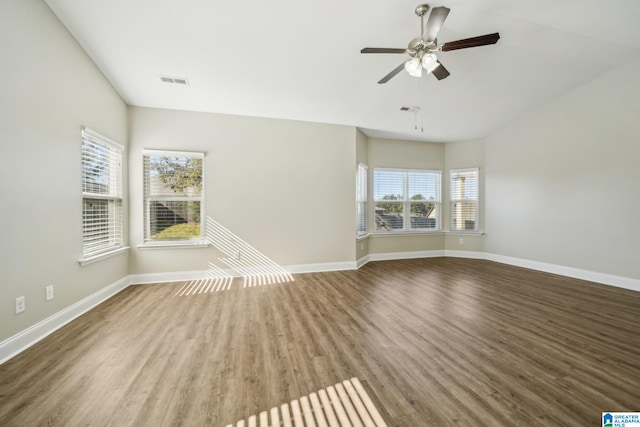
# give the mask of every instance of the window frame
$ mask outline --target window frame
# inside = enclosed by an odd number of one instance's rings
[[[205,213],[205,153],[179,150],[165,150],[143,149],[142,154],[143,196],[142,194],[143,212],[143,244],[139,247],[143,248],[200,247],[207,246],[205,224],[206,226]],[[150,172],[146,165],[146,158],[151,156],[198,159],[202,161],[201,172],[200,195],[150,195]],[[155,201],[176,202],[200,202],[199,214],[200,218],[200,235],[196,237],[184,238],[168,238],[160,239],[156,238],[152,239],[150,235],[151,225],[151,202]]]
[[[473,168],[450,169],[449,173],[449,231],[453,233],[480,233],[480,226],[479,222],[480,218],[480,169],[477,167]],[[465,203],[474,205],[474,228],[472,229],[454,227],[454,221],[456,217],[454,205],[458,203]],[[475,192],[475,196],[461,198],[455,193],[458,187],[458,186],[454,184],[454,174],[474,173],[476,183]]]
[[[124,185],[124,156],[125,150],[124,146],[82,125],[81,130],[81,155],[82,233],[81,256],[78,263],[85,265],[101,259],[121,253],[129,248],[125,246]],[[91,213],[87,209],[88,201],[101,202],[106,202],[107,215],[102,222],[96,223]],[[98,176],[96,180],[106,179],[107,184],[90,183],[87,171],[91,166],[90,162],[100,162],[104,165],[105,160],[108,166],[101,170],[107,174]],[[90,238],[91,235],[101,231],[101,226],[104,234],[102,239]],[[97,185],[104,185],[106,191],[96,191]],[[95,147],[101,147],[102,153],[97,151]]]
[[[361,162],[357,165],[356,178],[356,231],[357,237],[365,237],[368,233],[368,166]]]
[[[386,231],[378,229],[377,224],[374,233],[383,235],[394,234],[411,234],[438,233],[442,232],[442,171],[431,169],[415,169],[393,168],[378,167],[374,168],[373,181],[374,192],[373,197],[373,209],[375,210],[378,203],[397,203],[402,205],[402,211],[403,225],[402,229],[394,229]],[[376,182],[376,172],[395,172],[402,173],[403,179],[403,199],[397,200],[392,200],[378,199],[375,194]],[[435,175],[437,180],[436,187],[436,200],[411,200],[409,194],[409,175],[413,173]],[[411,205],[420,203],[434,203],[436,212],[434,216],[435,224],[435,228],[411,228]]]

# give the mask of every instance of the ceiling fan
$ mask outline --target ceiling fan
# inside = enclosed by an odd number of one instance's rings
[[[429,74],[433,74],[439,81],[450,75],[449,71],[444,67],[437,57],[438,53],[454,50],[494,44],[500,39],[499,33],[495,33],[438,44],[437,37],[442,25],[449,14],[450,9],[442,6],[433,8],[425,27],[424,18],[431,7],[427,4],[421,4],[416,7],[415,12],[421,19],[421,35],[411,40],[407,48],[363,48],[360,53],[377,53],[408,54],[411,58],[401,64],[381,79],[377,84],[384,84],[404,69],[412,76],[421,78],[423,69]]]

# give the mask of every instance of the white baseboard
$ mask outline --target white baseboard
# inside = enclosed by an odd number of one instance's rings
[[[356,269],[359,269],[370,261],[370,257],[369,255],[365,255],[365,256],[361,258],[356,261]]]
[[[198,280],[208,277],[206,275],[207,271],[202,271],[183,271],[173,272],[151,273],[135,274],[129,275],[129,283],[134,285],[160,283]]]
[[[127,276],[90,295],[70,306],[37,323],[0,343],[0,364],[4,363],[70,322],[121,291],[129,285],[129,277]]]
[[[133,285],[182,281],[200,280],[208,278],[208,271],[203,270],[201,271],[167,272],[163,273],[134,274],[129,276],[129,283]],[[347,262],[321,263],[292,265],[280,267],[290,274],[298,274],[322,272],[352,270],[359,269],[358,262]],[[230,269],[220,269],[221,272],[229,277],[242,277],[236,270]]]
[[[444,256],[449,257],[463,258],[472,259],[487,259],[487,254],[483,252],[466,251],[454,250],[445,250]]]
[[[438,257],[442,256],[449,257],[476,259],[484,259],[501,263],[560,275],[640,292],[640,280],[570,267],[530,260],[518,258],[483,252],[452,250],[439,251],[438,249],[433,251],[422,251],[376,254],[369,254],[365,262],[360,265],[360,259],[358,262],[358,268],[370,261],[421,258]]]
[[[348,262],[319,263],[309,264],[290,265],[282,267],[287,271],[292,274],[314,273],[317,272],[342,271],[347,270],[357,270],[357,262],[346,261]]]
[[[607,274],[542,262],[511,257],[495,254],[485,253],[485,259],[506,264],[522,267],[564,276],[593,282],[640,292],[640,280],[619,276]]]

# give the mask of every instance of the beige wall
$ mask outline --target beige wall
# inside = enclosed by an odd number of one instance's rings
[[[3,226],[0,250],[0,342],[128,275],[128,256],[123,254],[80,268],[82,218],[80,126],[84,125],[126,145],[126,106],[100,72],[44,3],[40,1],[5,0],[0,3],[0,76],[0,136],[3,158],[0,174],[0,191],[4,199],[0,207],[0,219]],[[20,296],[26,296],[26,311],[16,316],[13,301]],[[45,288],[54,284],[55,298],[45,303]]]
[[[356,151],[356,163],[363,163],[368,165],[368,151],[369,141],[367,136],[360,130],[356,129],[355,147]]]
[[[516,122],[486,140],[486,252],[626,277],[640,279],[640,223],[638,215],[640,204],[638,185],[640,179],[640,87],[637,83],[640,72],[640,60],[636,60],[612,71]]]
[[[444,170],[445,164],[445,150],[446,144],[412,141],[385,139],[369,138],[368,144],[369,167],[372,171],[375,168],[400,168],[415,169],[438,170]]]
[[[476,140],[472,141],[446,143],[446,157],[445,161],[446,169],[446,175],[443,179],[443,189],[447,202],[444,207],[445,217],[449,222],[450,208],[449,202],[450,186],[450,171],[454,169],[479,168],[479,229],[482,233],[484,229],[485,205],[485,144],[483,140]],[[484,252],[484,239],[483,235],[475,233],[457,233],[446,234],[444,238],[444,245],[446,250],[450,250]],[[448,221],[445,226],[448,231],[449,228]]]
[[[356,137],[355,141],[356,155],[356,168],[359,163],[362,163],[368,166],[368,138],[358,129],[356,129]],[[355,247],[356,260],[359,260],[366,256],[369,252],[369,241],[368,237],[357,239],[356,238]]]
[[[444,237],[443,233],[434,233],[432,234],[426,234],[404,235],[400,236],[394,235],[374,235],[369,238],[369,255],[375,255],[388,254],[393,257],[394,254],[409,252],[440,251],[444,249]]]
[[[205,152],[205,182],[206,214],[278,264],[282,266],[327,263],[354,262],[355,211],[356,131],[354,127],[181,111],[130,107],[130,163],[131,249],[132,274],[206,270],[209,262],[218,263],[219,254],[213,249],[140,250],[136,247],[143,242],[142,203],[142,149],[172,149]]]

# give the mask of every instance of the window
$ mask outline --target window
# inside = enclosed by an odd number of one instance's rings
[[[474,169],[450,170],[451,181],[450,186],[451,191],[450,200],[451,206],[450,231],[479,231],[478,216],[478,198],[479,190],[478,175],[479,169]]]
[[[83,206],[83,240],[82,261],[116,250],[123,247],[123,212],[122,208],[123,182],[122,178],[123,172],[122,160],[124,147],[88,129],[82,127],[82,184]]]
[[[359,163],[356,180],[356,192],[357,214],[357,235],[360,236],[367,234],[367,181],[368,169],[365,164]]]
[[[374,169],[374,178],[375,223],[377,232],[406,231],[432,231],[440,229],[441,179],[441,171]]]
[[[183,243],[187,241],[191,243],[201,243],[204,235],[203,224],[204,210],[203,171],[204,153],[143,150],[145,243]]]

